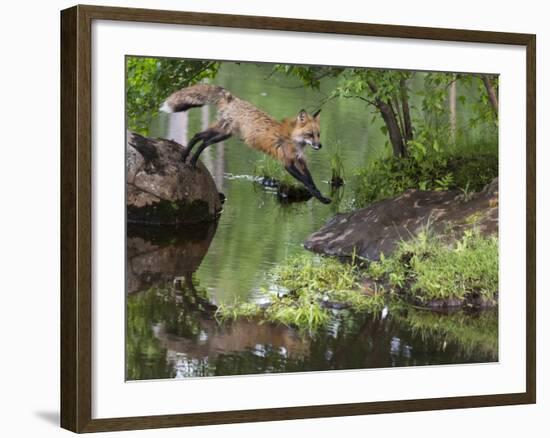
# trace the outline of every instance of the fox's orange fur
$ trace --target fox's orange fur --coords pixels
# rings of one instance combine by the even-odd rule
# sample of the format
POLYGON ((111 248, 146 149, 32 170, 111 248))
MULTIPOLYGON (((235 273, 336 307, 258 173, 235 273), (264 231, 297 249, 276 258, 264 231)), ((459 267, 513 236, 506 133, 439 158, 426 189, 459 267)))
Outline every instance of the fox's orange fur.
POLYGON ((242 139, 247 145, 279 160, 291 175, 302 182, 310 192, 322 202, 329 203, 329 199, 323 197, 315 186, 308 170, 304 155, 304 148, 308 145, 315 149, 320 149, 320 120, 319 111, 313 115, 309 115, 305 110, 301 110, 297 116, 278 121, 265 112, 250 103, 235 96, 222 87, 212 85, 198 84, 178 91, 169 96, 160 109, 167 112, 185 111, 190 108, 202 106, 206 104, 215 104, 218 110, 217 121, 206 130, 195 135, 189 142, 183 158, 185 160, 190 151, 197 142, 202 141, 202 143, 190 162, 195 165, 199 155, 209 145, 222 141, 234 135, 242 139))

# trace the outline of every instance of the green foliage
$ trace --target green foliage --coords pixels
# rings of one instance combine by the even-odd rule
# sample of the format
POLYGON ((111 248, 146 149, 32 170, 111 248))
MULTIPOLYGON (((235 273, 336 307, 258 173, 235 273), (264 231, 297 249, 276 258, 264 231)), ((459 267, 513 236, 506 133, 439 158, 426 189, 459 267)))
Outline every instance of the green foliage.
MULTIPOLYGON (((424 76, 424 89, 416 94, 422 98, 420 116, 415 119, 415 138, 423 137, 423 141, 433 141, 438 140, 442 143, 451 145, 458 138, 463 137, 476 127, 482 127, 486 138, 490 143, 497 144, 498 132, 498 120, 492 108, 487 91, 479 75, 431 72, 424 76), (457 89, 461 89, 461 93, 457 98, 457 110, 461 106, 462 110, 470 115, 468 119, 463 121, 463 126, 455 132, 451 132, 449 112, 449 87, 455 81, 457 85, 457 89)), ((465 146, 478 146, 470 140, 458 146, 463 150, 465 146)), ((498 91, 498 76, 490 79, 494 88, 498 91)))
POLYGON ((480 145, 475 154, 461 155, 457 153, 451 153, 448 148, 443 147, 434 131, 424 122, 417 122, 418 129, 413 140, 408 141, 407 157, 392 157, 376 160, 357 172, 357 180, 355 186, 355 207, 362 207, 378 200, 396 196, 409 189, 432 190, 441 190, 460 189, 479 190, 498 175, 498 159, 496 154, 479 152, 488 149, 485 145, 480 145))
POLYGON ((374 279, 385 282, 392 292, 402 293, 414 301, 425 303, 434 300, 445 300, 454 299, 462 301, 475 296, 488 301, 494 301, 498 292, 498 239, 494 236, 484 237, 475 229, 466 231, 461 239, 448 243, 444 237, 434 235, 426 229, 410 240, 401 242, 391 257, 383 257, 369 266, 368 273, 374 279))
POLYGON ((357 172, 354 207, 362 207, 376 201, 398 195, 409 189, 432 190, 442 190, 459 189, 468 193, 480 190, 494 178, 498 176, 498 157, 492 154, 458 155, 452 155, 442 150, 436 141, 428 145, 415 140, 409 144, 409 156, 402 158, 392 157, 374 161, 357 172))
POLYGON ((498 176, 498 156, 493 154, 485 154, 479 153, 474 155, 454 156, 448 161, 448 171, 452 173, 454 178, 454 185, 450 188, 457 188, 466 192, 479 191, 488 183, 498 176))
POLYGON ((293 76, 299 79, 305 86, 316 89, 320 88, 321 80, 325 78, 337 78, 336 86, 331 90, 329 98, 341 97, 348 98, 358 98, 368 101, 375 101, 377 98, 385 101, 390 101, 401 92, 400 84, 401 80, 406 80, 412 77, 415 73, 406 71, 359 68, 324 67, 302 66, 282 64, 274 65, 273 72, 283 73, 288 76, 293 76))
MULTIPOLYGON (((341 97, 359 99, 374 107, 381 115, 383 106, 390 107, 397 119, 397 124, 395 128, 399 130, 404 140, 408 139, 412 133, 405 121, 405 113, 408 109, 409 90, 406 83, 415 73, 406 71, 357 68, 312 67, 277 65, 273 71, 280 72, 297 77, 306 86, 316 89, 320 89, 320 78, 327 77, 337 78, 335 87, 328 93, 327 100, 341 97)), ((386 135, 390 127, 389 121, 385 120, 386 124, 382 129, 386 135)), ((403 150, 403 145, 394 145, 394 150, 403 150)))
MULTIPOLYGON (((460 75, 460 80, 474 92, 476 99, 471 100, 470 104, 473 115, 469 120, 469 128, 473 128, 482 125, 492 127, 495 132, 498 125, 498 118, 492 108, 489 97, 482 79, 483 75, 469 74, 460 75)), ((488 76, 490 82, 498 96, 499 78, 497 75, 488 76)), ((463 103, 467 100, 464 98, 463 103)))
POLYGON ((424 80, 424 91, 417 93, 423 97, 422 108, 426 113, 431 113, 439 115, 446 111, 445 103, 447 96, 448 88, 453 81, 457 80, 457 75, 453 73, 430 72, 425 75, 424 80))
MULTIPOLYGON (((462 94, 457 97, 457 101, 464 107, 468 105, 474 115, 467 121, 468 129, 483 125, 494 139, 498 134, 496 128, 498 120, 491 106, 487 92, 479 75, 435 72, 423 73, 404 71, 361 68, 341 68, 277 65, 273 71, 297 77, 304 85, 316 89, 320 88, 321 78, 328 77, 336 78, 336 84, 328 93, 327 100, 335 98, 351 98, 363 100, 376 111, 374 119, 381 114, 381 103, 390 106, 397 119, 398 127, 407 149, 411 147, 410 143, 411 137, 423 144, 437 140, 441 143, 452 143, 457 136, 457 132, 451 132, 448 110, 448 87, 455 81, 461 85, 462 94), (405 110, 409 105, 409 100, 417 96, 422 98, 420 107, 415 109, 412 122, 412 133, 407 135, 405 110), (423 89, 412 92, 409 83, 417 77, 423 78, 423 89)), ((498 93, 498 76, 494 76, 489 79, 498 93)), ((389 127, 387 123, 380 128, 384 135, 388 135, 389 127)))
POLYGON ((416 94, 422 97, 421 106, 421 117, 415 120, 416 138, 422 137, 419 141, 424 142, 428 141, 432 142, 438 140, 445 143, 450 143, 451 138, 450 127, 450 122, 448 112, 448 89, 452 82, 458 80, 456 74, 448 73, 431 72, 424 75, 424 88, 416 94))
POLYGON ((400 97, 401 91, 401 81, 410 79, 414 73, 406 71, 359 68, 346 68, 340 76, 338 84, 332 92, 331 97, 359 98, 365 101, 376 105, 376 101, 379 100, 389 103, 400 97))
POLYGON ((126 112, 128 129, 146 135, 152 118, 156 115, 161 104, 172 92, 216 75, 220 66, 220 62, 207 61, 185 60, 162 58, 137 57, 129 56, 126 60, 126 112))
POLYGON ((314 89, 320 89, 321 79, 328 77, 336 77, 346 69, 338 67, 310 66, 306 66, 285 64, 276 64, 273 68, 272 73, 282 73, 288 76, 294 76, 300 80, 304 85, 314 89))

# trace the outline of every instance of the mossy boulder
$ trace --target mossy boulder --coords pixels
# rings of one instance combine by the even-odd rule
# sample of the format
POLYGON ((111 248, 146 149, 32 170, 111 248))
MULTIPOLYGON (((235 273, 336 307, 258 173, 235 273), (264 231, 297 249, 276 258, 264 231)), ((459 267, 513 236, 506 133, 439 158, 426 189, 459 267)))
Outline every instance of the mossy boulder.
POLYGON ((355 255, 373 261, 379 260, 382 253, 386 256, 391 255, 400 241, 409 239, 427 226, 436 234, 444 234, 452 238, 460 238, 465 230, 477 227, 483 236, 498 233, 498 179, 496 178, 479 192, 468 194, 458 191, 434 191, 408 190, 399 196, 373 203, 367 207, 349 213, 336 215, 318 231, 309 236, 304 245, 307 250, 332 256, 349 257, 355 255))
POLYGON ((127 219, 129 223, 135 223, 153 225, 178 225, 213 221, 218 217, 222 209, 220 197, 213 178, 205 166, 200 161, 195 169, 182 162, 180 158, 185 147, 171 140, 147 138, 135 133, 128 132, 126 154, 127 176, 126 180, 127 194, 127 219))

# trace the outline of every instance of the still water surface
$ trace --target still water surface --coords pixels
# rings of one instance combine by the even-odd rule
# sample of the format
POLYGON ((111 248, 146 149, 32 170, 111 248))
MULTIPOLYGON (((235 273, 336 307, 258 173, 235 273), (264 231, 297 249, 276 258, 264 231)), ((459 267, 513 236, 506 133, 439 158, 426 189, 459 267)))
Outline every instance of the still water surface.
MULTIPOLYGON (((331 195, 335 202, 327 206, 313 199, 303 203, 281 204, 273 193, 254 183, 251 176, 260 154, 248 148, 235 138, 205 150, 200 157, 210 170, 220 191, 226 196, 223 213, 217 224, 192 227, 179 232, 128 227, 127 376, 128 380, 224 375, 483 362, 498 361, 497 337, 498 319, 496 311, 468 315, 462 311, 448 315, 412 309, 395 309, 386 317, 368 314, 356 315, 346 310, 335 311, 329 328, 315 336, 303 335, 288 327, 244 321, 220 325, 213 319, 214 304, 240 301, 263 302, 266 297, 262 291, 270 271, 287 257, 305 252, 302 246, 304 239, 353 199, 350 183, 331 195)), ((379 125, 358 101, 339 99, 324 104, 321 116, 322 150, 308 152, 308 162, 315 181, 322 192, 329 195, 330 153, 336 147, 340 148, 348 182, 354 170, 389 152, 379 125)), ((297 114, 302 107, 311 112, 318 107, 327 90, 309 90, 286 78, 268 77, 270 69, 265 66, 226 64, 214 81, 279 118, 297 114)), ((190 111, 186 120, 178 116, 160 116, 151 127, 151 136, 170 137, 182 142, 209 123, 215 114, 200 109, 190 111)))

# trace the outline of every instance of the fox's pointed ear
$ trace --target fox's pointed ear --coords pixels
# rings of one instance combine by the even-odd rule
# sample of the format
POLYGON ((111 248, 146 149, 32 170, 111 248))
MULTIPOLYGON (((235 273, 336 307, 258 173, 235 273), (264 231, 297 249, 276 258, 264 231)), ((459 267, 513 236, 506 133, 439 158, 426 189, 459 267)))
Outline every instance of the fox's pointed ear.
POLYGON ((307 112, 303 109, 299 111, 297 118, 298 121, 302 123, 305 123, 307 119, 307 112))
POLYGON ((320 116, 321 109, 319 109, 311 116, 315 119, 317 120, 321 117, 320 116))

